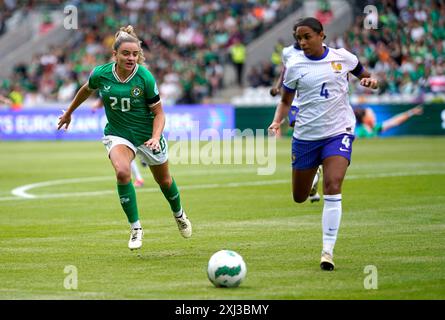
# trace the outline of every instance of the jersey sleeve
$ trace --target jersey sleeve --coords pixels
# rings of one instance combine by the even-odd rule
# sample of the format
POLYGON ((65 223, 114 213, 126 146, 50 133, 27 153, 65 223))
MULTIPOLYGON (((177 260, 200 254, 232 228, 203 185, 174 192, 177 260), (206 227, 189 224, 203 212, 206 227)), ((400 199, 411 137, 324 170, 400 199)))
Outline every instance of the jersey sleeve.
POLYGON ((286 48, 284 48, 283 47, 282 52, 281 58, 283 66, 285 66, 287 62, 286 48))
POLYGON ((160 101, 159 91, 157 86, 156 81, 151 72, 144 67, 140 66, 143 68, 144 72, 144 77, 143 75, 145 86, 145 98, 149 106, 153 106, 155 104, 160 101))
POLYGON ((299 75, 298 67, 297 69, 295 66, 290 66, 292 67, 287 68, 284 75, 283 82, 283 87, 285 90, 292 91, 296 91, 298 83, 299 75))
POLYGON ((99 79, 100 81, 99 68, 97 67, 95 67, 89 75, 88 84, 89 89, 95 90, 99 88, 99 79))
POLYGON ((346 61, 346 65, 348 72, 350 72, 356 76, 359 76, 362 71, 363 71, 363 67, 359 61, 357 57, 357 56, 343 48, 341 49, 340 49, 342 54, 346 61))

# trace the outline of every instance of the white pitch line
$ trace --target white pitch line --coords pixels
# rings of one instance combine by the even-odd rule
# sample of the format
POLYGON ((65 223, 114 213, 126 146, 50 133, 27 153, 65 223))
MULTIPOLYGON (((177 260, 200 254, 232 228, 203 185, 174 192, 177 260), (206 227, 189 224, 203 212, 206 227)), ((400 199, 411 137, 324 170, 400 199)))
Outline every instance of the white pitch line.
POLYGON ((18 197, 30 199, 38 198, 39 196, 27 193, 28 190, 36 188, 43 187, 58 185, 70 184, 74 183, 93 182, 99 181, 110 180, 110 177, 92 177, 88 178, 80 178, 68 179, 54 180, 37 183, 26 185, 16 188, 11 191, 12 194, 18 197))
MULTIPOLYGON (((91 182, 109 180, 113 177, 90 177, 88 178, 81 178, 61 180, 54 180, 31 184, 19 187, 12 190, 12 194, 16 197, 0 197, 0 201, 5 201, 31 199, 49 199, 54 198, 77 197, 100 196, 110 194, 114 194, 115 190, 90 191, 86 192, 79 192, 37 195, 26 192, 34 188, 75 183, 91 182)), ((289 179, 267 180, 240 182, 219 183, 209 184, 187 185, 179 187, 182 190, 210 189, 221 188, 233 188, 247 186, 256 186, 280 184, 287 183, 291 183, 290 177, 289 179)), ((431 175, 445 175, 445 171, 418 171, 414 172, 377 173, 372 174, 358 175, 347 175, 345 180, 371 179, 382 178, 414 176, 431 175)), ((142 189, 139 189, 138 192, 150 193, 159 192, 159 188, 146 188, 142 189)))
MULTIPOLYGON (((27 191, 35 188, 76 183, 92 182, 101 181, 114 180, 114 176, 99 176, 101 177, 77 178, 69 179, 53 180, 31 184, 18 187, 12 190, 11 193, 16 196, 21 198, 32 199, 39 198, 41 197, 28 193, 27 191)), ((239 173, 251 173, 256 172, 256 169, 247 168, 243 169, 220 169, 212 173, 214 174, 239 173)), ((201 170, 191 170, 183 173, 176 173, 175 176, 184 175, 184 174, 191 175, 204 175, 209 173, 201 170)), ((0 198, 0 200, 5 199, 16 199, 13 197, 7 197, 3 198, 0 198)), ((80 192, 76 194, 82 196, 87 192, 80 192)), ((60 194, 64 197, 69 194, 60 194)), ((69 193, 71 196, 77 193, 69 193)), ((101 193, 106 191, 97 191, 101 193)))

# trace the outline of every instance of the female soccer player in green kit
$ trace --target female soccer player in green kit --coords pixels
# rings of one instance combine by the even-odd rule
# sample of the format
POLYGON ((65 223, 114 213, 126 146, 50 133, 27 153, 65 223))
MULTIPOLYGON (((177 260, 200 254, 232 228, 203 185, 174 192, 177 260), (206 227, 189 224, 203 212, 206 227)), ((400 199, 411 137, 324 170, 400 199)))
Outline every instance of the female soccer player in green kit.
POLYGON ((131 230, 128 246, 131 250, 138 249, 142 246, 143 230, 140 222, 134 186, 131 180, 131 163, 137 152, 143 161, 148 164, 155 180, 159 185, 172 210, 180 232, 183 237, 188 238, 192 235, 192 226, 181 205, 179 191, 174 179, 170 175, 168 164, 168 145, 162 134, 165 123, 165 115, 163 111, 158 89, 153 75, 142 65, 144 58, 140 42, 135 33, 132 26, 122 27, 116 34, 113 49, 113 56, 115 61, 95 67, 91 73, 88 82, 81 87, 68 108, 59 119, 58 131, 64 126, 68 129, 72 114, 95 90, 99 90, 99 94, 103 102, 108 122, 104 130, 103 143, 107 149, 109 158, 115 171, 117 182, 117 189, 121 205, 129 221, 131 230))

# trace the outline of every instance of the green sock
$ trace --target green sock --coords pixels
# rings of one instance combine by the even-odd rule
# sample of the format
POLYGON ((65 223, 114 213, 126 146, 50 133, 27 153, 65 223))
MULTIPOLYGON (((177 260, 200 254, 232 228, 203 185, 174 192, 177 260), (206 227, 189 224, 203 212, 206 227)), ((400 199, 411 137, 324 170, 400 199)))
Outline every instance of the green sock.
POLYGON ((131 223, 135 222, 139 220, 135 189, 131 180, 128 184, 124 185, 117 184, 117 187, 121 205, 124 211, 127 216, 129 222, 131 223))
POLYGON ((168 188, 162 188, 161 186, 161 190, 165 197, 169 203, 172 211, 175 213, 179 212, 181 209, 180 194, 174 179, 172 177, 172 183, 170 187, 168 188))

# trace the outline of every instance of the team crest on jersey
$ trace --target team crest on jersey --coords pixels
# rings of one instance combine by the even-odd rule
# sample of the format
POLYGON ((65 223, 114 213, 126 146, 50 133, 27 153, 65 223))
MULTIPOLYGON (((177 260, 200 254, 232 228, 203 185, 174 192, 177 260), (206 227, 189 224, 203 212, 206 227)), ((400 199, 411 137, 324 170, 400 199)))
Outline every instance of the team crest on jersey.
POLYGON ((139 97, 142 93, 142 89, 141 89, 138 87, 133 87, 131 90, 131 95, 134 97, 139 97))
POLYGON ((335 63, 333 60, 331 63, 331 65, 334 71, 334 73, 341 73, 342 67, 343 66, 339 63, 335 63))

